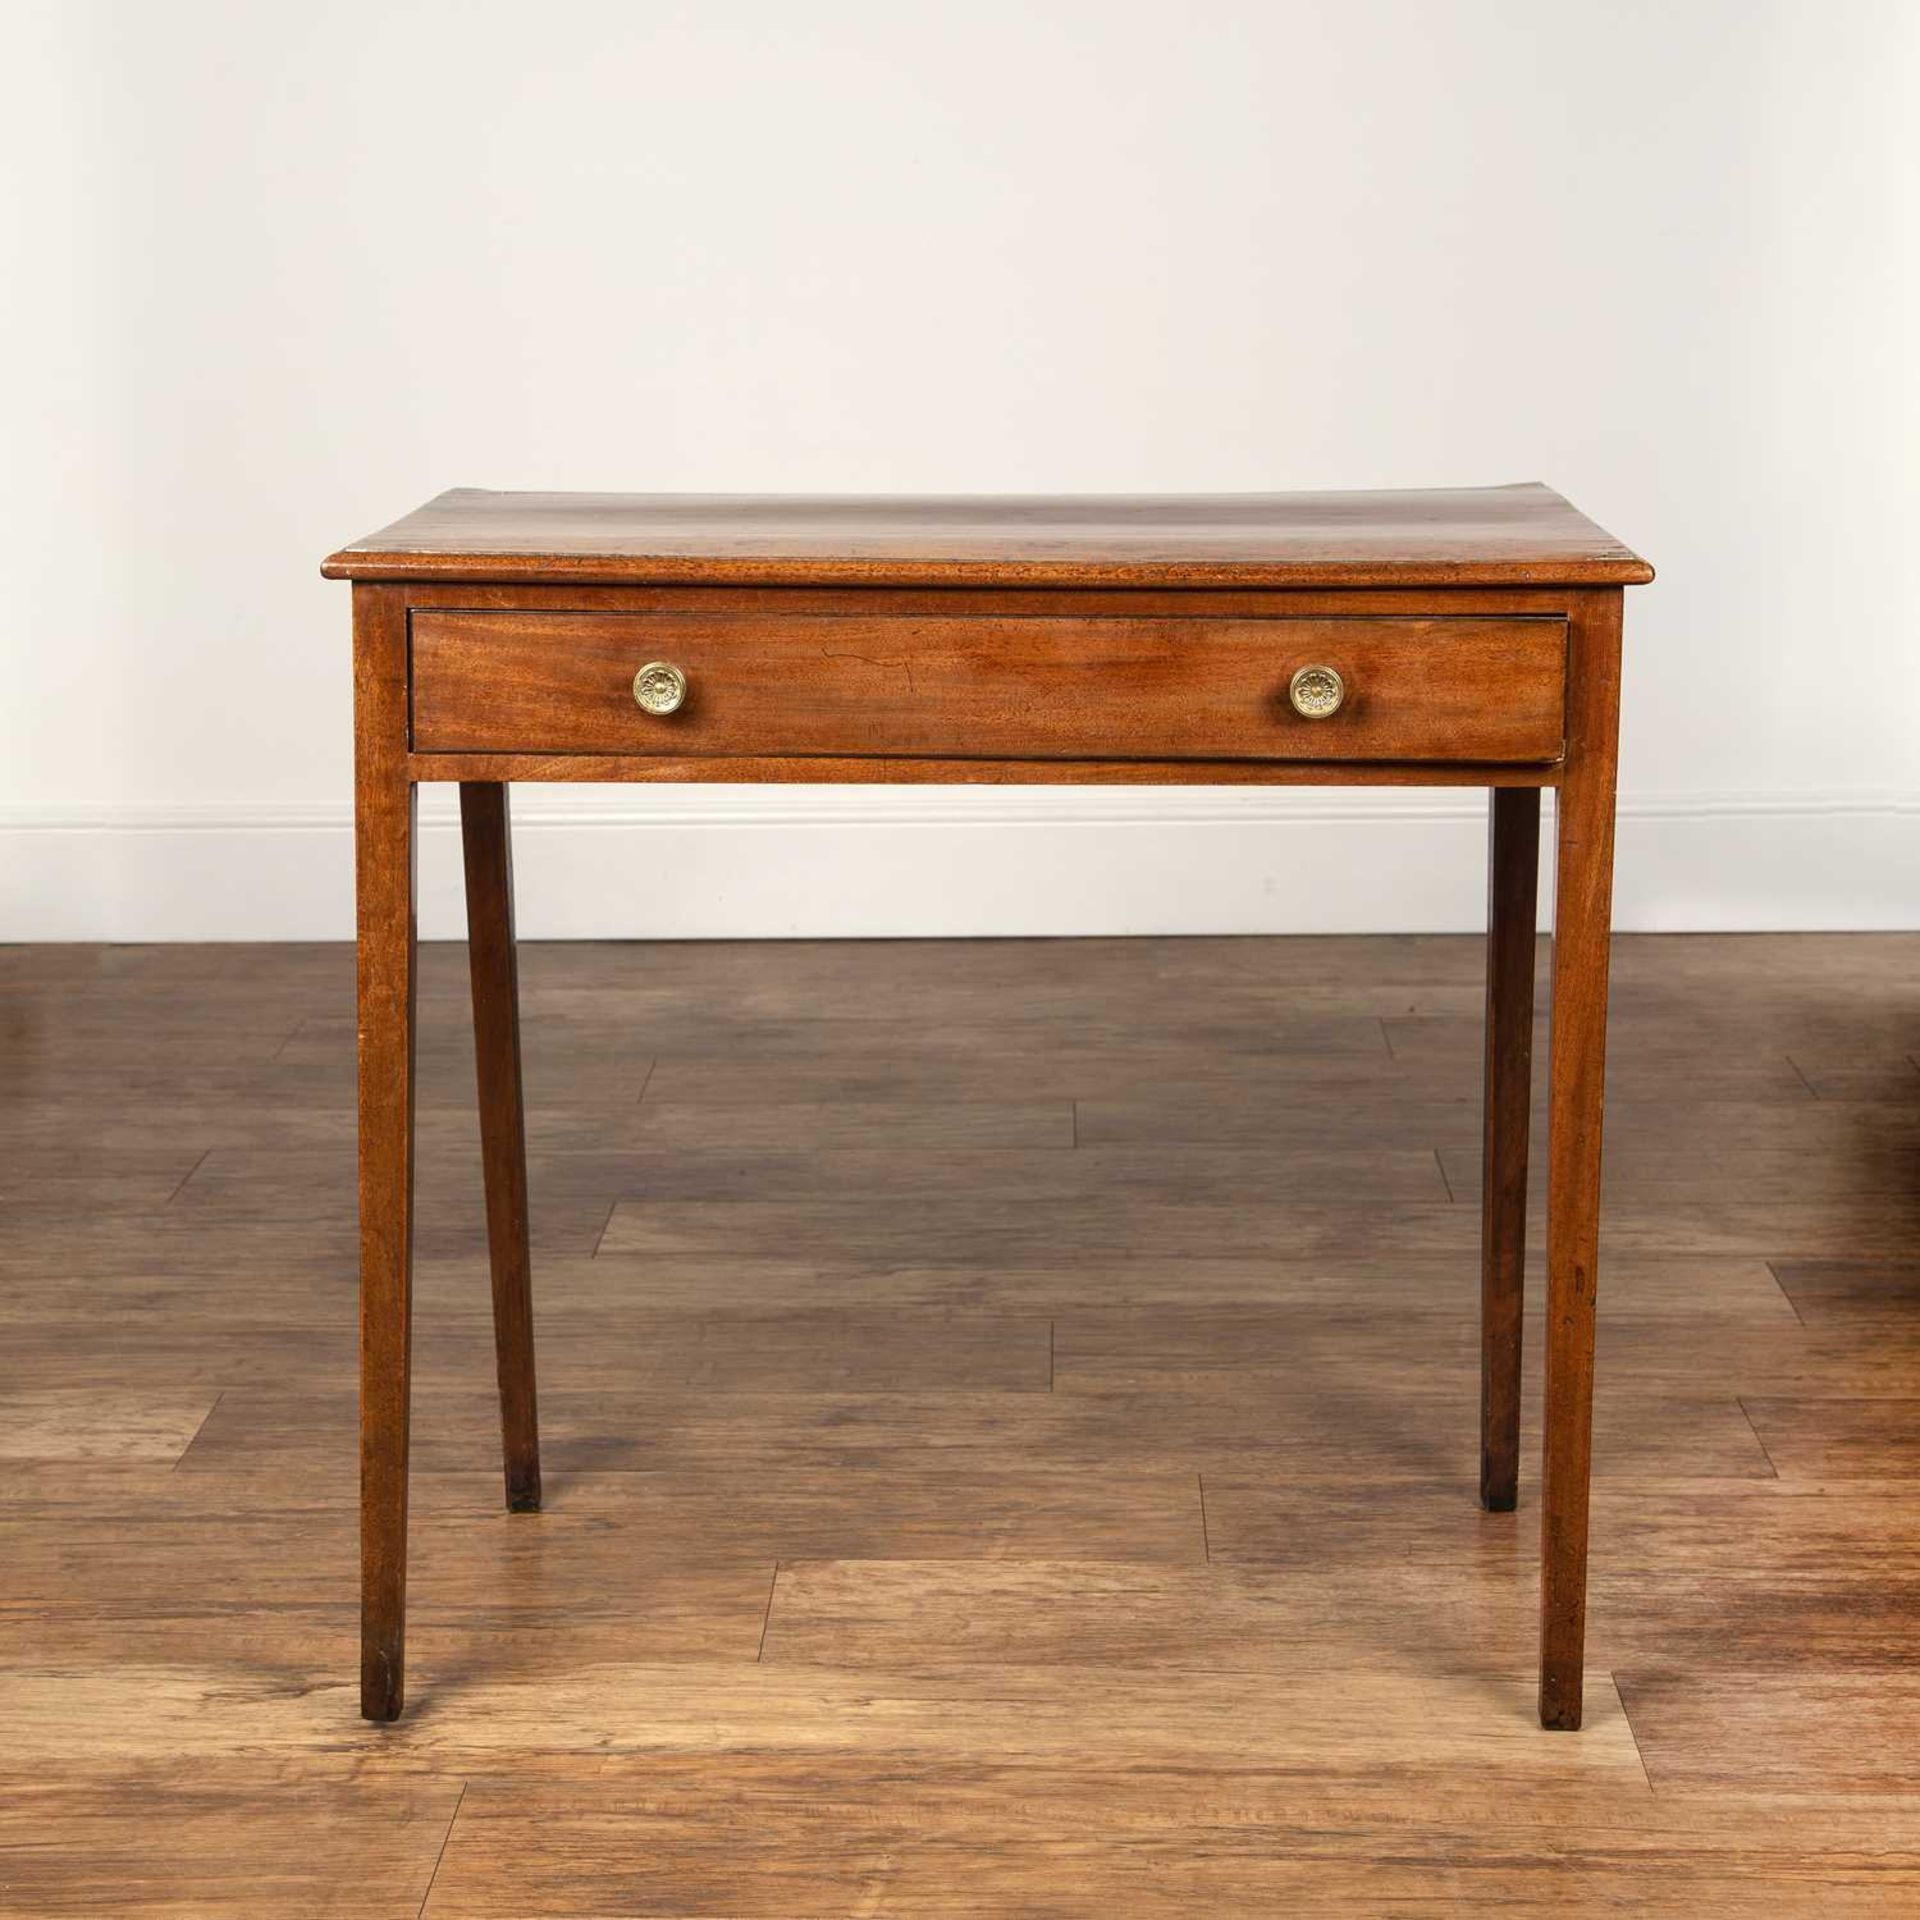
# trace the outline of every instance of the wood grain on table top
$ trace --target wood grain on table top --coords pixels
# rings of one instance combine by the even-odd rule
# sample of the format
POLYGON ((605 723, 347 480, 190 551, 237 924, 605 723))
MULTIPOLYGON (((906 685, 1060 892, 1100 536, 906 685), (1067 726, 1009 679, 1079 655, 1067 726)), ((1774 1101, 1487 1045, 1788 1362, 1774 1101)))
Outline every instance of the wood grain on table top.
POLYGON ((688 581, 778 584, 871 584, 1259 586, 1626 585, 1651 580, 1652 567, 1543 484, 1491 488, 1211 495, 899 496, 544 493, 455 489, 328 558, 322 572, 335 578, 516 580, 558 576, 607 582, 688 581))

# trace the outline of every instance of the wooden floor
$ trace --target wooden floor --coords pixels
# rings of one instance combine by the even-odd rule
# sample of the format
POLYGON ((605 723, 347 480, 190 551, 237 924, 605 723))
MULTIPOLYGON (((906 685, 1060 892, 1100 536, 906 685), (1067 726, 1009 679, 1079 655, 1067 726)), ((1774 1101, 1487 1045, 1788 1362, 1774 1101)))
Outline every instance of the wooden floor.
POLYGON ((1479 943, 1440 939, 531 947, 523 957, 547 1496, 542 1516, 501 1511, 463 951, 424 954, 412 1637, 408 1717, 387 1729, 356 1718, 352 957, 342 948, 14 949, 0 954, 0 1911, 11 1914, 906 1916, 1537 1912, 1920 1915, 1920 937, 1627 938, 1617 943, 1587 1730, 1545 1735, 1533 1722, 1538 1351, 1518 1515, 1476 1510, 1479 943))

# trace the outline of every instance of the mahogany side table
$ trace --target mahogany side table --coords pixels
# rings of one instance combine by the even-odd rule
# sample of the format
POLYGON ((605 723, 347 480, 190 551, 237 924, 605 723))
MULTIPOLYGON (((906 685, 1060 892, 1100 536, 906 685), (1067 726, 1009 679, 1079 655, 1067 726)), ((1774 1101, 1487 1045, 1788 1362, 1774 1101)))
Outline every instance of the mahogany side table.
POLYGON ((1652 569, 1547 487, 1196 497, 910 498, 520 494, 457 489, 324 562, 325 574, 354 582, 361 1304, 362 1714, 389 1721, 402 1710, 408 1474, 414 1078, 416 791, 422 781, 459 782, 507 1506, 534 1511, 540 1498, 507 786, 510 781, 1469 785, 1491 790, 1485 1077, 1480 1500, 1490 1510, 1516 1504, 1539 792, 1558 789, 1551 1008, 1539 1715, 1546 1727, 1577 1728, 1581 1717, 1599 1183, 1623 593, 1652 569))

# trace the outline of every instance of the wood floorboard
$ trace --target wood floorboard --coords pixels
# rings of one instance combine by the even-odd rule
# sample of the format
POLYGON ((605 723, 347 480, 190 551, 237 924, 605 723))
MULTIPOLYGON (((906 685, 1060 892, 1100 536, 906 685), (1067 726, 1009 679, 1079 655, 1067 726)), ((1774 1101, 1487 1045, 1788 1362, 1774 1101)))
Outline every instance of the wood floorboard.
MULTIPOLYGON (((1456 1461, 1472 1425, 1459 1411, 1462 1373, 1448 1391, 1397 1380, 1391 1363, 1363 1365, 1311 1381, 1281 1372, 1222 1381, 1179 1376, 1138 1388, 1047 1391, 1039 1379, 1024 1390, 916 1387, 892 1391, 726 1391, 642 1388, 589 1392, 560 1385, 542 1399, 544 1454, 559 1475, 800 1469, 849 1474, 905 1456, 950 1470, 1168 1468, 1392 1477, 1437 1472, 1456 1461)), ((1595 1411, 1595 1475, 1645 1477, 1684 1459, 1690 1471, 1729 1477, 1772 1477, 1773 1467, 1738 1399, 1730 1394, 1678 1395, 1663 1387, 1651 1395, 1617 1391, 1595 1411)), ((226 1388, 178 1464, 189 1476, 327 1456, 354 1430, 351 1387, 293 1395, 267 1382, 226 1388)), ((416 1391, 412 1443, 416 1472, 454 1472, 485 1455, 495 1415, 488 1393, 416 1391)), ((1522 1432, 1535 1438, 1538 1423, 1529 1409, 1522 1432)))
POLYGON ((1854 1838, 1809 1818, 1706 1829, 1676 1818, 1633 1828, 1569 1824, 1538 1834, 1491 1837, 1499 1823, 1433 1823, 1394 1834, 1357 1823, 1351 1811, 1250 1823, 1202 1821, 1116 1827, 1103 1820, 1022 1824, 989 1850, 961 1823, 884 1821, 809 1808, 779 1820, 689 1810, 639 1821, 616 1805, 568 1805, 557 1819, 540 1823, 505 1792, 463 1803, 426 1915, 641 1914, 682 1916, 912 1913, 948 1916, 1034 1915, 1059 1920, 1208 1913, 1559 1913, 1880 1915, 1910 1911, 1920 1880, 1910 1848, 1885 1845, 1885 1827, 1869 1825, 1854 1838), (546 1848, 539 1909, 526 1905, 533 1848, 546 1848))
MULTIPOLYGON (((0 1460, 90 1461, 98 1459, 178 1462, 219 1401, 218 1390, 192 1386, 154 1391, 93 1387, 35 1388, 24 1386, 0 1393, 0 1460)), ((23 1381, 31 1376, 10 1359, 8 1375, 23 1381)))
POLYGON ((1920 1319, 1920 1260, 1888 1260, 1868 1261, 1779 1261, 1771 1267, 1781 1288, 1803 1322, 1810 1326, 1898 1331, 1920 1319))
POLYGON ((185 1920, 207 1915, 355 1915, 370 1920, 418 1920, 462 1798, 462 1782, 428 1777, 372 1781, 310 1776, 277 1788, 241 1778, 212 1782, 195 1770, 165 1766, 138 1777, 55 1779, 0 1775, 0 1912, 23 1916, 130 1915, 185 1920))
MULTIPOLYGON (((1405 1253, 1386 1260, 1358 1259, 1340 1247, 1319 1258, 1114 1256, 1051 1266, 910 1263, 743 1255, 620 1255, 603 1249, 595 1256, 553 1255, 542 1261, 541 1329, 628 1323, 654 1313, 808 1312, 828 1301, 844 1312, 896 1313, 928 1308, 995 1310, 1018 1316, 1092 1309, 1310 1306, 1351 1315, 1354 1307, 1472 1323, 1478 1312, 1477 1286, 1452 1253, 1405 1253)), ((0 1292, 0 1323, 11 1331, 54 1322, 105 1322, 160 1338, 166 1326, 351 1331, 340 1310, 356 1289, 352 1263, 266 1252, 258 1227, 182 1236, 172 1216, 146 1242, 112 1250, 55 1230, 3 1242, 11 1273, 37 1282, 0 1292), (90 1262, 84 1298, 53 1282, 84 1256, 90 1262)), ((1816 1298, 1800 1314, 1767 1261, 1756 1256, 1669 1257, 1627 1250, 1608 1260, 1608 1313, 1615 1322, 1733 1316, 1727 1326, 1815 1323, 1824 1311, 1816 1298)), ((487 1271, 483 1255, 417 1258, 415 1298, 430 1326, 451 1332, 485 1320, 487 1271)), ((1848 1288, 1864 1287, 1873 1313, 1895 1270, 1881 1263, 1844 1263, 1848 1288)), ((1541 1304, 1537 1250, 1530 1266, 1530 1312, 1541 1304)), ((61 1366, 92 1365, 91 1356, 74 1355, 61 1366)))
POLYGON ((1481 943, 1447 938, 532 945, 521 956, 546 1511, 503 1512, 464 949, 423 948, 408 1714, 389 1728, 356 1717, 354 961, 344 946, 0 948, 0 1914, 174 1916, 1074 1916, 1302 1913, 1920 1914, 1920 937, 1629 937, 1615 943, 1586 1730, 1545 1735, 1533 1721, 1541 1221, 1535 1193, 1520 1511, 1475 1505, 1481 943))

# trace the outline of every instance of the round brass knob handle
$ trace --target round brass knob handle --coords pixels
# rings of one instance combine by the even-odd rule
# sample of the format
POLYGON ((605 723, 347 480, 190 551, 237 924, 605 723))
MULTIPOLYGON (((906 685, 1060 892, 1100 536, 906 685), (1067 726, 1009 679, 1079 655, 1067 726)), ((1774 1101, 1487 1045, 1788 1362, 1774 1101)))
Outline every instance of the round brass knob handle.
POLYGON ((1311 720, 1328 719, 1339 711, 1346 697, 1346 687, 1343 677, 1334 667, 1320 664, 1311 664, 1300 668, 1292 677, 1288 689, 1288 698, 1294 710, 1304 718, 1311 720))
POLYGON ((642 666, 634 677, 632 685, 633 696, 638 706, 647 713, 663 716, 677 711, 683 705, 687 691, 687 677, 681 669, 667 662, 655 661, 642 666))

